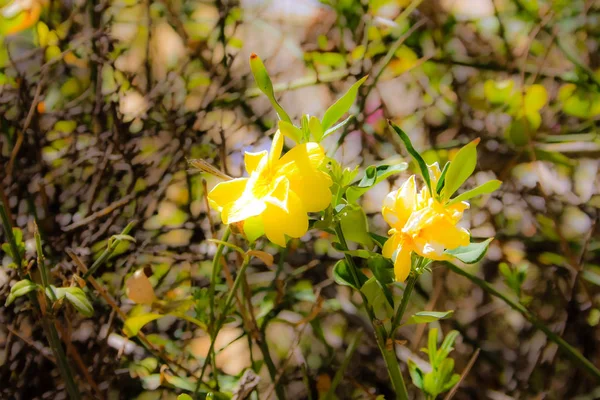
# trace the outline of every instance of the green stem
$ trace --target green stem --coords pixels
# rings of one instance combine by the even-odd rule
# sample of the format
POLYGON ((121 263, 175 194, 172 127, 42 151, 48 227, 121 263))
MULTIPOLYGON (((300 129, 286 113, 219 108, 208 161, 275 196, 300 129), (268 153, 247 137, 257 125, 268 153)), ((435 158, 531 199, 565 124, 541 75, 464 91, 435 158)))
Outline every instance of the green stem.
POLYGON ((405 312, 411 295, 419 276, 419 271, 414 271, 409 278, 402 296, 401 303, 393 319, 392 324, 390 337, 395 338, 395 333, 402 321, 403 316, 405 312))
MULTIPOLYGON (((57 362, 57 366, 65 384, 66 389, 71 400, 80 400, 80 394, 76 384, 69 364, 57 331, 55 326, 42 312, 38 301, 34 293, 30 293, 29 298, 34 306, 42 316, 42 326, 46 335, 49 344, 52 349, 57 362)), ((23 273, 22 262, 12 230, 12 225, 5 210, 4 206, 0 204, 0 216, 7 238, 15 257, 14 261, 18 266, 18 272, 21 279, 27 279, 32 280, 31 275, 23 273)), ((39 235, 36 235, 36 245, 38 245, 38 256, 43 261, 43 255, 41 251, 41 240, 38 239, 39 235)), ((48 279, 44 268, 41 272, 44 289, 47 287, 48 279)))
POLYGON ((583 356, 580 352, 551 330, 530 311, 520 303, 514 301, 496 289, 491 285, 482 279, 449 262, 443 262, 449 269, 458 274, 465 277, 490 294, 500 299, 512 308, 520 313, 536 328, 543 332, 549 340, 555 343, 562 352, 583 370, 587 372, 600 383, 600 371, 596 366, 583 356))
POLYGON ((218 246, 215 254, 213 258, 212 265, 211 278, 208 291, 210 307, 210 326, 212 330, 213 328, 215 317, 214 311, 215 309, 215 296, 216 284, 220 269, 221 264, 220 261, 222 255, 225 247, 224 243, 226 243, 229 238, 231 231, 229 225, 228 225, 225 230, 218 246))
POLYGON ((341 365, 338 369, 330 386, 327 392, 323 398, 323 400, 329 400, 333 399, 335 391, 337 387, 341 381, 353 355, 358 346, 360 340, 362 336, 362 332, 359 331, 355 334, 350 343, 346 351, 345 357, 341 365))
MULTIPOLYGON (((114 238, 109 244, 102 254, 100 256, 92 265, 87 272, 83 275, 83 279, 87 279, 91 275, 105 262, 109 259, 109 258, 114 252, 119 244, 121 243, 122 239, 118 239, 114 238)), ((136 222, 132 221, 123 230, 120 235, 128 235, 132 228, 135 226, 136 222)))
MULTIPOLYGON (((232 303, 246 270, 250 263, 250 257, 246 256, 238 274, 235 279, 232 287, 226 299, 224 308, 215 323, 215 326, 211 335, 211 343, 207 354, 212 354, 214 350, 214 346, 216 338, 225 321, 227 315, 232 303)), ((195 393, 198 393, 206 369, 207 363, 205 362, 200 376, 197 382, 195 393)), ((217 257, 216 253, 215 257, 217 257)))
MULTIPOLYGON (((396 394, 396 400, 408 400, 408 393, 401 371, 395 351, 395 344, 392 337, 391 346, 387 347, 387 333, 384 327, 377 319, 371 307, 368 303, 368 300, 362 291, 358 290, 361 296, 375 333, 378 346, 384 358, 391 381, 396 394)), ((349 254, 344 253, 345 259, 353 278, 356 287, 359 288, 361 287, 357 272, 358 268, 349 254)), ((348 247, 340 223, 335 224, 335 231, 342 249, 347 251, 348 247)))
POLYGON ((285 400, 286 396, 285 391, 283 385, 277 384, 277 370, 275 365, 270 354, 268 346, 266 342, 266 335, 263 329, 261 333, 261 338, 257 341, 262 354, 270 376, 275 388, 276 395, 279 400, 285 400))

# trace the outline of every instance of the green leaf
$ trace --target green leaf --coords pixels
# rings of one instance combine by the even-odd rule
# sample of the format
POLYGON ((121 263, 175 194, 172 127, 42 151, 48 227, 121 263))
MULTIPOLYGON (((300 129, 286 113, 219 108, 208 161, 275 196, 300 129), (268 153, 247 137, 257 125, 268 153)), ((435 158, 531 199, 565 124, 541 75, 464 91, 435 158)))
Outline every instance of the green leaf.
POLYGON ((407 169, 408 164, 404 162, 392 165, 369 166, 365 171, 363 178, 356 184, 350 187, 346 191, 346 197, 349 203, 354 203, 372 187, 392 175, 403 171, 407 169))
POLYGON ((548 161, 552 163, 569 167, 573 167, 578 163, 575 161, 568 157, 563 154, 558 152, 548 151, 538 148, 534 148, 536 159, 539 161, 548 161))
POLYGON ((333 269, 333 275, 334 279, 338 284, 352 287, 356 289, 360 289, 368 279, 366 275, 359 270, 356 271, 358 276, 359 282, 359 287, 356 286, 355 281, 345 260, 339 260, 335 265, 333 269))
POLYGON ((243 228, 244 234, 249 243, 253 243, 264 234, 264 225, 262 221, 262 216, 255 216, 249 218, 245 220, 243 224, 243 228))
POLYGON ((13 285, 7 298, 4 306, 9 306, 17 298, 27 294, 37 289, 38 285, 28 279, 24 279, 17 282, 13 285))
POLYGON ((436 189, 436 193, 440 194, 443 188, 445 183, 445 179, 450 163, 451 162, 446 162, 446 164, 444 166, 437 184, 436 189))
POLYGON ((377 279, 381 284, 386 285, 394 282, 394 267, 392 262, 388 259, 379 254, 374 254, 368 259, 367 264, 369 268, 377 279))
POLYGON ((460 375, 455 373, 455 374, 452 375, 450 379, 446 381, 442 388, 442 393, 448 391, 458 383, 460 379, 460 375))
POLYGON ((136 336, 142 327, 149 323, 164 316, 160 314, 150 313, 135 316, 127 318, 124 324, 124 331, 127 337, 131 337, 136 336))
POLYGON ((393 263, 388 259, 378 254, 370 256, 367 262, 368 267, 372 272, 383 292, 393 311, 394 306, 394 302, 392 293, 387 285, 394 281, 394 276, 393 263))
POLYGON ((370 234, 371 238, 375 241, 377 245, 382 249, 385 244, 385 243, 388 239, 388 237, 380 235, 370 232, 370 234))
POLYGON ((473 264, 481 260, 485 254, 493 238, 489 238, 483 242, 477 243, 470 243, 469 245, 460 247, 450 250, 446 250, 445 253, 449 254, 463 262, 467 264, 473 264))
POLYGON ((363 209, 357 206, 346 206, 338 215, 342 231, 346 239, 363 245, 366 247, 373 247, 373 242, 369 234, 368 223, 366 215, 363 209))
POLYGON ((532 128, 530 123, 527 118, 522 117, 513 120, 510 124, 506 132, 506 138, 510 143, 516 147, 522 147, 527 144, 532 133, 532 128))
POLYGON ((448 355, 453 349, 453 346, 455 341, 459 334, 459 332, 455 330, 453 330, 447 334, 442 343, 439 350, 439 355, 440 359, 445 359, 448 355))
POLYGON ((456 191, 471 175, 475 169, 477 161, 477 154, 476 147, 480 140, 481 139, 475 139, 460 149, 451 163, 446 174, 443 195, 444 199, 450 199, 451 197, 456 191))
POLYGON ((509 100, 513 92, 514 86, 514 80, 509 80, 499 81, 487 80, 484 84, 484 95, 490 103, 500 105, 506 104, 509 100))
POLYGON ((193 400, 192 397, 187 394, 182 394, 177 397, 177 400, 193 400))
POLYGON ((252 53, 250 57, 250 66, 254 77, 259 89, 267 96, 278 115, 280 119, 285 121, 291 124, 292 122, 289 116, 276 100, 272 82, 262 61, 256 54, 252 53))
POLYGON ((451 205, 463 201, 465 201, 478 196, 491 193, 495 191, 500 188, 502 182, 498 180, 491 180, 473 189, 467 191, 459 195, 453 199, 448 202, 447 205, 451 205))
POLYGON ((50 290, 54 290, 55 294, 58 299, 64 298, 73 305, 73 307, 83 315, 87 317, 93 316, 94 312, 93 308, 87 297, 82 289, 78 287, 63 287, 61 288, 53 288, 50 290))
POLYGON ((320 142, 323 137, 324 133, 324 130, 322 125, 318 118, 314 116, 309 117, 308 125, 309 129, 315 141, 320 142))
POLYGON ((346 119, 330 128, 325 131, 321 139, 321 140, 325 138, 336 131, 344 127, 347 123, 351 121, 354 117, 355 116, 351 115, 346 118, 346 119))
POLYGON ((391 292, 387 286, 383 285, 374 277, 369 278, 360 289, 367 299, 368 304, 373 310, 377 318, 383 321, 388 321, 394 313, 393 302, 393 298, 391 292))
POLYGON ((430 361, 433 367, 435 368, 435 359, 437 352, 437 336, 438 332, 437 328, 433 328, 429 330, 428 339, 428 353, 430 361))
POLYGON ((331 243, 335 249, 345 254, 347 254, 351 256, 365 259, 369 259, 371 257, 376 254, 368 250, 361 249, 353 250, 344 250, 343 246, 336 242, 331 243))
POLYGON ((548 99, 548 95, 545 87, 539 84, 535 84, 526 89, 523 103, 524 111, 526 115, 532 112, 537 112, 546 104, 548 99))
POLYGON ((424 386, 423 377, 423 373, 414 362, 410 359, 408 359, 407 362, 410 376, 414 385, 420 389, 422 390, 424 386))
POLYGON ((134 243, 136 242, 135 238, 129 235, 123 234, 116 234, 118 235, 113 235, 111 238, 112 240, 127 241, 134 243))
POLYGON ((428 168, 426 163, 419 153, 415 150, 407 134, 399 127, 388 120, 388 123, 394 130, 398 135, 404 144, 406 148, 409 153, 413 158, 418 165, 424 180, 431 194, 433 194, 431 186, 431 182, 428 168))
POLYGON ((185 390, 191 392, 195 390, 195 385, 190 378, 176 376, 165 373, 163 375, 166 382, 176 388, 185 390))
POLYGON ((344 95, 328 108, 323 117, 321 123, 324 131, 326 131, 342 117, 350 108, 354 102, 358 94, 358 90, 368 77, 368 75, 355 82, 344 95))
POLYGON ((303 133, 301 129, 286 121, 280 120, 278 124, 279 129, 283 135, 288 137, 293 140, 297 143, 303 143, 303 133))
POLYGON ((450 317, 453 313, 453 310, 443 312, 429 311, 424 311, 418 312, 412 315, 407 321, 404 325, 410 325, 415 324, 428 323, 436 321, 450 317))

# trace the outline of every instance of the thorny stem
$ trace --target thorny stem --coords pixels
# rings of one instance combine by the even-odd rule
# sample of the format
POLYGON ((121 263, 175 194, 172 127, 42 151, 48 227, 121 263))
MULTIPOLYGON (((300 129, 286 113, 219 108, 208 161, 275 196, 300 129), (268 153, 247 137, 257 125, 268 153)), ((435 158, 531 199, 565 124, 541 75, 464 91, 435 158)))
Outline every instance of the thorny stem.
MULTIPOLYGON (((389 338, 382 324, 377 319, 371 307, 368 303, 368 300, 362 291, 358 290, 360 294, 364 304, 375 333, 378 346, 383 356, 394 389, 396 393, 396 400, 408 400, 408 392, 402 374, 395 351, 395 345, 393 338, 389 338), (388 347, 388 340, 390 340, 390 344, 388 347)), ((346 262, 348 266, 356 287, 360 288, 360 283, 357 271, 357 267, 352 258, 349 254, 344 253, 346 262)), ((335 226, 336 235, 340 243, 342 250, 349 250, 340 224, 338 222, 335 226)))
POLYGON ((598 381, 596 382, 600 382, 600 370, 591 362, 583 356, 580 352, 551 330, 530 311, 520 303, 512 300, 504 294, 482 279, 468 272, 454 264, 449 262, 443 262, 449 269, 458 274, 465 277, 478 286, 490 294, 500 299, 512 308, 522 314, 533 326, 541 331, 546 335, 548 339, 555 343, 561 351, 573 361, 580 368, 588 373, 598 381))

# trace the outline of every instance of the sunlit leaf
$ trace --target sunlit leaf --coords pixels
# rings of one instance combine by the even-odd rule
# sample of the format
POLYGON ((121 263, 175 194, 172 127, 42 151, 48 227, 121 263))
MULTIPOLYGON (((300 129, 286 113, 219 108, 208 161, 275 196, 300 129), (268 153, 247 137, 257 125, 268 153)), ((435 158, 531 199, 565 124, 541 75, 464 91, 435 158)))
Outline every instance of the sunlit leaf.
POLYGON ((472 264, 477 262, 481 260, 484 256, 493 238, 491 238, 479 243, 470 243, 469 245, 450 250, 446 250, 445 253, 449 254, 463 262, 467 264, 472 264))
POLYGON ((408 325, 426 323, 437 321, 441 319, 445 319, 449 317, 453 314, 453 310, 443 312, 429 311, 424 311, 418 312, 412 315, 407 321, 404 325, 408 325))
POLYGON ((367 247, 371 247, 373 243, 369 233, 368 222, 364 211, 361 207, 355 206, 353 207, 345 207, 343 211, 338 214, 338 216, 344 236, 346 239, 363 245, 367 247))
POLYGON ((127 318, 124 324, 124 330, 125 334, 129 337, 136 336, 142 327, 149 323, 164 316, 160 314, 148 313, 127 318))
POLYGON ((280 130, 282 134, 288 137, 293 140, 297 143, 303 143, 303 134, 301 129, 286 121, 280 120, 278 124, 280 130))
POLYGON ((480 140, 479 139, 475 139, 459 150, 455 157, 451 162, 445 177, 445 182, 443 192, 444 199, 449 199, 456 191, 471 175, 475 169, 477 161, 477 154, 476 147, 480 140))
POLYGON ((9 294, 4 305, 9 306, 17 298, 27 294, 37 289, 38 285, 31 281, 26 279, 24 279, 19 281, 12 286, 9 294))
POLYGON ((472 198, 493 192, 500 188, 502 182, 498 180, 491 180, 473 189, 467 191, 450 200, 447 204, 450 205, 463 201, 466 201, 472 198))
POLYGON ((392 175, 403 171, 407 169, 408 164, 403 162, 395 165, 390 165, 370 166, 365 170, 365 174, 361 180, 356 184, 350 187, 346 191, 346 197, 349 203, 354 203, 372 187, 392 175))
POLYGON ((253 75, 260 90, 267 96, 278 115, 280 119, 285 121, 291 124, 292 122, 289 116, 276 100, 272 82, 262 61, 256 54, 252 53, 250 57, 250 64, 253 75))
POLYGON ((434 193, 432 191, 431 182, 427 165, 419 153, 415 150, 409 137, 401 128, 394 124, 390 121, 387 121, 401 139, 409 153, 413 158, 418 165, 421 172, 423 178, 430 192, 430 193, 434 193))
POLYGON ((352 85, 348 91, 332 105, 328 108, 323 117, 321 123, 324 131, 326 131, 342 117, 350 108, 354 102, 358 94, 358 90, 368 77, 369 76, 365 76, 352 85))

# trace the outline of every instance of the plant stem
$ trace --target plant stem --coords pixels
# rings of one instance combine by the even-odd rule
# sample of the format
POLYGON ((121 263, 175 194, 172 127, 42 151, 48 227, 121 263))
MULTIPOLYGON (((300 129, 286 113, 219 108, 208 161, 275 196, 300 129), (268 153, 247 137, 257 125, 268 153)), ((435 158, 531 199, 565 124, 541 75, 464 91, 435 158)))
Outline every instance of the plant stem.
MULTIPOLYGON (((80 394, 75 382, 73 375, 57 331, 55 326, 44 314, 34 293, 30 293, 29 298, 35 308, 41 315, 42 326, 46 335, 49 344, 52 349, 57 362, 57 366, 65 384, 66 389, 71 400, 80 400, 80 394)), ((12 230, 12 225, 9 219, 5 208, 0 203, 0 216, 5 233, 15 258, 14 262, 18 265, 18 272, 21 279, 32 279, 29 273, 24 273, 21 259, 12 230)), ((38 234, 36 237, 36 245, 38 245, 38 261, 40 257, 43 263, 43 255, 41 251, 41 241, 38 234)), ((40 267, 44 289, 46 289, 48 282, 45 268, 40 267)))
POLYGON ((411 274, 404 290, 400 305, 393 319, 392 324, 390 336, 391 338, 395 338, 395 333, 397 329, 400 325, 408 304, 408 302, 414 288, 419 276, 419 272, 416 271, 411 274))
POLYGON ((211 276, 208 293, 210 306, 209 305, 210 313, 210 322, 209 326, 213 329, 215 318, 214 310, 215 308, 215 295, 216 283, 220 270, 221 263, 220 260, 223 253, 225 247, 224 243, 226 243, 229 238, 231 231, 228 224, 218 245, 216 252, 213 258, 211 276))
MULTIPOLYGON (((87 273, 84 274, 83 279, 87 279, 91 275, 105 262, 109 259, 109 258, 114 252, 119 244, 121 243, 122 239, 115 239, 110 242, 109 240, 109 245, 107 247, 97 260, 91 265, 87 273)), ((128 235, 131 230, 135 225, 137 221, 132 221, 123 230, 120 235, 128 235)))
POLYGON ((358 346, 360 340, 362 336, 362 332, 358 331, 353 337, 346 351, 345 357, 341 365, 338 369, 330 386, 327 392, 323 398, 323 400, 329 400, 333 399, 334 394, 337 387, 341 381, 353 355, 358 346))
MULTIPOLYGON (((384 358, 391 381, 396 394, 396 400, 408 400, 408 392, 402 374, 395 351, 395 344, 392 337, 389 347, 387 342, 388 338, 384 327, 377 319, 371 307, 368 303, 368 300, 362 291, 358 290, 360 294, 374 330, 378 346, 384 358)), ((344 253, 346 262, 352 275, 356 288, 362 287, 358 278, 357 267, 350 255, 344 253)), ((342 250, 349 250, 339 222, 335 226, 335 231, 341 246, 342 250)))
POLYGON ((563 353, 580 368, 588 373, 595 378, 597 382, 600 382, 600 370, 591 362, 583 356, 580 352, 551 330, 530 311, 522 304, 512 300, 504 294, 482 279, 469 273, 456 265, 449 262, 443 262, 449 269, 458 274, 465 277, 490 294, 500 299, 512 308, 520 313, 536 328, 543 332, 550 341, 554 342, 563 353))
MULTIPOLYGON (((214 350, 216 338, 225 321, 227 315, 232 303, 246 270, 250 263, 250 257, 246 256, 238 274, 235 279, 232 287, 227 296, 223 310, 215 322, 214 330, 212 330, 210 347, 207 354, 210 355, 214 350)), ((197 383, 195 393, 198 393, 206 368, 207 364, 205 361, 200 377, 199 376, 197 383)))
POLYGON ((270 376, 274 386, 277 397, 280 400, 285 400, 286 396, 285 391, 283 385, 277 384, 277 370, 270 354, 269 349, 266 342, 266 335, 264 331, 265 326, 261 332, 261 337, 257 341, 262 354, 270 376))

